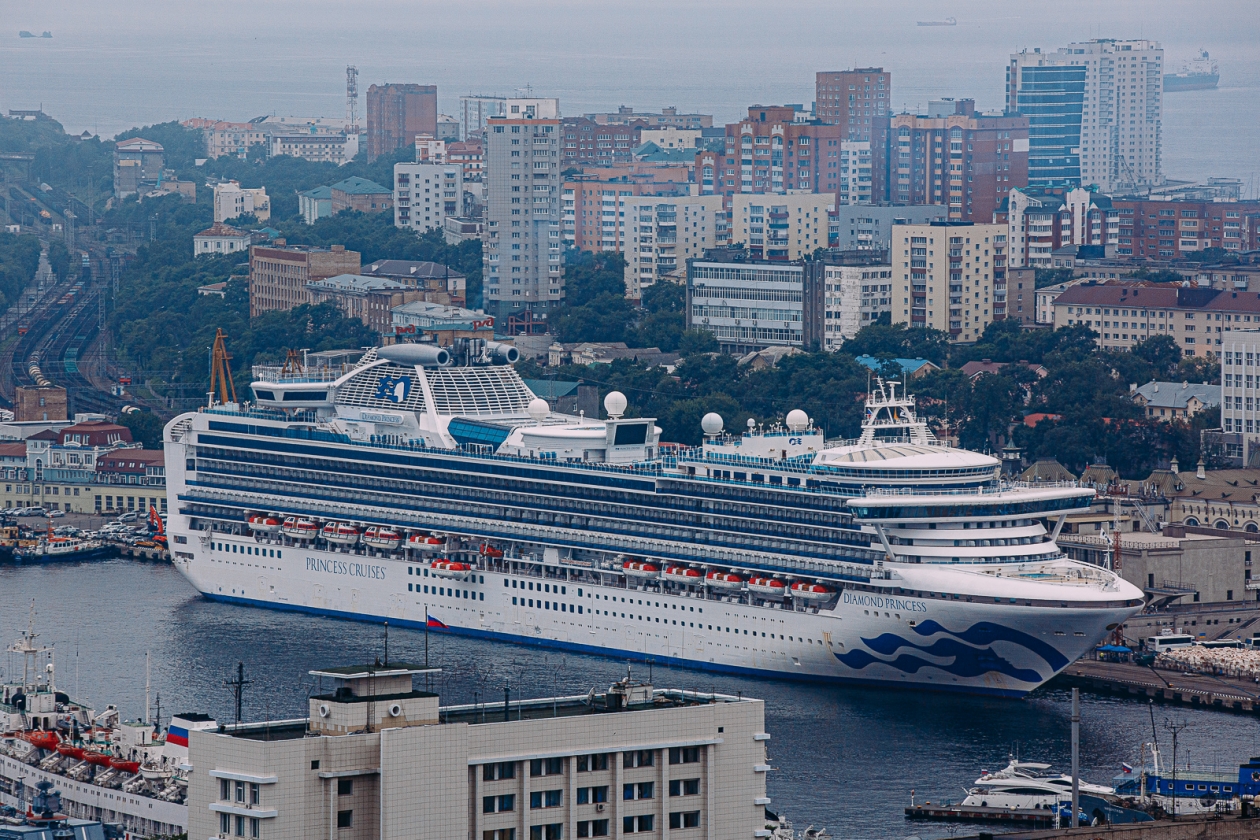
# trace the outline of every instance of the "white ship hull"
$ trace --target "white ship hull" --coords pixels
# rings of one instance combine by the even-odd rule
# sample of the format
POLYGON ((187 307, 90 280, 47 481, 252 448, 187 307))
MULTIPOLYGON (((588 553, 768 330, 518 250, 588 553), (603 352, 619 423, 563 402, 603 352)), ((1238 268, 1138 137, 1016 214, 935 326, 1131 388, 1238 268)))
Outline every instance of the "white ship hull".
POLYGON ((535 576, 478 569, 463 582, 424 575, 428 564, 396 557, 373 557, 306 546, 262 542, 250 536, 188 533, 174 564, 204 596, 213 600, 421 628, 431 616, 453 633, 724 672, 793 679, 848 682, 1018 696, 1028 693, 1065 668, 1132 612, 1132 608, 1043 608, 947 600, 939 597, 886 597, 846 590, 832 609, 794 608, 790 601, 753 605, 632 587, 573 582, 537 574, 560 575, 569 567, 559 563, 535 566, 535 576), (279 553, 279 558, 244 553, 261 548, 279 553))

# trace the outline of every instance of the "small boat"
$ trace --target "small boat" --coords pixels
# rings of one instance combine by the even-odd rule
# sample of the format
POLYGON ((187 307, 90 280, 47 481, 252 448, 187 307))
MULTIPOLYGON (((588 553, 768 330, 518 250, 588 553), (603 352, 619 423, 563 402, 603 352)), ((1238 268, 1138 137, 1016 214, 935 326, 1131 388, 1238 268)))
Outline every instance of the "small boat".
POLYGON ((445 546, 445 540, 432 535, 418 534, 414 534, 407 539, 408 546, 413 549, 426 552, 435 552, 443 550, 445 546))
POLYGON ((748 590, 752 593, 761 597, 781 599, 786 596, 787 585, 783 580, 758 576, 754 576, 748 580, 748 590))
POLYGON ((255 515, 249 517, 247 525, 251 531, 263 533, 272 534, 280 532, 284 524, 276 517, 264 515, 255 515))
POLYGON ((480 552, 483 556, 495 559, 503 557, 504 552, 500 549, 488 543, 482 543, 480 547, 480 552))
POLYGON ((157 767, 141 765, 139 772, 142 777, 147 780, 153 781, 169 779, 173 776, 173 770, 157 767))
POLYGON ((949 27, 956 26, 957 22, 955 18, 951 16, 942 20, 937 20, 917 21, 917 26, 924 27, 949 27))
POLYGON ((433 561, 430 565, 430 569, 432 574, 437 577, 453 579, 463 579, 471 570, 471 566, 465 563, 443 559, 433 561))
POLYGON ((52 750, 56 749, 60 742, 60 738, 55 732, 42 730, 32 730, 23 735, 23 738, 36 747, 46 750, 52 750))
POLYGON ((792 597, 800 600, 817 602, 829 600, 835 593, 831 588, 818 584, 799 581, 791 585, 790 590, 792 597))
MULTIPOLYGON (((1040 763, 1019 761, 1011 759, 1007 767, 992 773, 982 771, 982 775, 976 780, 962 804, 966 806, 1025 809, 1056 809, 1062 802, 1071 800, 1071 776, 1048 772, 1051 765, 1040 763)), ((1115 792, 1114 788, 1079 782, 1080 793, 1098 796, 1112 796, 1115 792)))
POLYGON ((710 587, 729 591, 735 591, 740 590, 744 587, 745 581, 741 576, 733 573, 715 570, 708 573, 705 580, 710 587))
POLYGON ((290 517, 283 522, 283 533, 294 540, 312 540, 319 534, 319 525, 314 521, 306 518, 290 517))
POLYGON ((139 772, 140 767, 140 763, 136 761, 128 760, 118 757, 112 757, 109 762, 109 767, 131 774, 135 774, 139 772))
POLYGON ((382 550, 394 550, 400 545, 402 539, 401 534, 391 528, 383 526, 371 526, 364 533, 362 539, 364 545, 382 550))
POLYGON ((110 767, 111 758, 108 754, 92 751, 87 751, 84 755, 84 760, 93 765, 103 767, 110 767))
POLYGON ((75 746, 69 743, 61 743, 56 748, 57 752, 64 756, 80 760, 84 759, 85 749, 75 746))
POLYGON ((657 565, 643 561, 632 560, 628 560, 623 563, 622 569, 626 576, 643 579, 654 579, 658 578, 661 570, 657 565))
POLYGON ((675 583, 685 585, 699 585, 703 580, 703 576, 700 570, 684 566, 667 566, 662 575, 662 579, 675 583))
POLYGON ((348 522, 330 522, 323 527, 322 534, 324 539, 330 542, 343 545, 354 545, 360 540, 360 533, 358 528, 348 522))

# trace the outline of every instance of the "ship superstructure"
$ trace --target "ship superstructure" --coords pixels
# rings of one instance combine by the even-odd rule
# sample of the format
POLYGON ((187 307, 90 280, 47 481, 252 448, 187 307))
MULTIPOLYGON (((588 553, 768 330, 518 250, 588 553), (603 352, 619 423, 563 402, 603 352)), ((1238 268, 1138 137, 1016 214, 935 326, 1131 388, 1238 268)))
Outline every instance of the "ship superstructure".
POLYGON ((1094 491, 1073 486, 1020 486, 1001 481, 998 459, 938 442, 894 383, 880 384, 869 398, 861 438, 829 442, 803 411, 734 436, 715 413, 703 418, 704 444, 696 448, 663 444, 653 419, 627 416, 624 395, 607 394, 607 419, 555 415, 512 369, 513 347, 463 339, 450 348, 408 343, 369 350, 353 363, 254 368, 253 402, 221 404, 175 418, 165 430, 173 562, 207 598, 449 630, 460 633, 736 672, 1022 695, 1060 671, 1141 606, 1141 593, 1110 571, 1066 559, 1052 539, 1069 512, 1088 510, 1094 491))

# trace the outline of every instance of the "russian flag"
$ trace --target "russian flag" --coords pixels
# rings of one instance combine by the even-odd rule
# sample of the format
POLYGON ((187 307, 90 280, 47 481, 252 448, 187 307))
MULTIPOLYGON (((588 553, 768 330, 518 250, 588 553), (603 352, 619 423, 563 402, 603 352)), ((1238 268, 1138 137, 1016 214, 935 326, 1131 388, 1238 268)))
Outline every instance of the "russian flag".
POLYGON ((169 726, 167 734, 167 743, 187 748, 188 744, 188 733, 186 729, 174 726, 169 726))
POLYGON ((1122 762, 1122 767, 1123 771, 1127 774, 1133 772, 1133 768, 1132 766, 1122 762))
POLYGON ((430 629, 448 629, 448 626, 439 620, 426 613, 426 626, 430 629))

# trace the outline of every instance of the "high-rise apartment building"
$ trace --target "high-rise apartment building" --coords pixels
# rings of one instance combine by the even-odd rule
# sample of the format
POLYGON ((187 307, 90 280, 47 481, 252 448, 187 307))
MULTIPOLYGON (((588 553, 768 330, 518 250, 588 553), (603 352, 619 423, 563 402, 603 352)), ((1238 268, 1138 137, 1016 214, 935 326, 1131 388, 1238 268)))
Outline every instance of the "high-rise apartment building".
POLYGON ((443 230, 447 216, 460 216, 463 199, 463 166, 457 163, 396 163, 394 167, 393 207, 396 227, 406 227, 422 233, 432 230, 443 230))
POLYGON ((1021 51, 1012 55, 1007 72, 1008 110, 1021 112, 1030 119, 1029 184, 1036 187, 1054 186, 1097 185, 1105 192, 1134 190, 1162 184, 1161 137, 1163 86, 1163 49, 1157 41, 1096 39, 1072 44, 1051 53, 1021 51))
POLYGON ((605 166, 629 162, 632 158, 631 152, 637 144, 637 126, 625 125, 601 125, 586 117, 567 117, 562 120, 562 156, 565 167, 594 165, 605 166))
POLYGON ((628 175, 620 166, 611 169, 573 175, 561 185, 561 236, 564 246, 589 251, 623 251, 629 228, 633 226, 627 204, 639 196, 688 196, 690 191, 685 167, 661 167, 656 171, 628 175))
POLYGON ((505 97, 477 95, 460 96, 460 112, 459 117, 461 137, 466 140, 483 132, 486 126, 486 121, 491 117, 504 115, 507 101, 505 97))
POLYGON ((1107 246, 1116 244, 1118 232, 1118 214, 1109 196, 1079 187, 1069 190, 1023 188, 1011 190, 1006 202, 1000 207, 994 220, 1007 222, 1009 230, 1009 263, 1012 268, 1053 268, 1053 253, 1064 246, 1107 246))
POLYGON ((840 176, 837 200, 840 205, 872 204, 872 154, 870 141, 840 141, 840 176))
POLYGON ((508 100, 506 115, 488 119, 484 177, 486 212, 483 255, 484 299, 486 311, 506 322, 510 316, 525 310, 540 318, 564 299, 563 258, 560 219, 560 124, 557 100, 508 100), (528 116, 541 112, 549 116, 528 116))
POLYGON ((373 84, 367 91, 367 150, 369 162, 414 143, 416 136, 423 134, 437 137, 437 86, 413 84, 373 84))
POLYGON ((1234 252, 1260 249, 1260 202, 1167 201, 1135 199, 1115 199, 1113 203, 1118 220, 1117 255, 1161 259, 1181 259, 1208 248, 1220 248, 1234 252))
POLYGON ((835 195, 811 193, 807 194, 794 193, 783 195, 750 195, 740 194, 732 197, 730 211, 730 234, 732 243, 743 243, 753 258, 777 261, 801 259, 819 249, 829 247, 829 214, 835 207, 835 195))
POLYGON ((626 297, 640 300, 644 289, 672 276, 677 277, 689 260, 702 257, 705 251, 719 245, 719 229, 726 231, 723 197, 719 196, 681 196, 677 197, 641 197, 627 199, 624 208, 627 222, 624 246, 626 297))
POLYGON ((892 324, 906 323, 913 327, 925 327, 948 332, 952 342, 975 342, 991 322, 1005 317, 1006 293, 1007 227, 1003 224, 975 224, 970 222, 940 221, 927 224, 894 224, 890 258, 896 280, 891 313, 892 324))
POLYGON ((816 74, 815 114, 823 123, 841 126, 844 131, 843 139, 869 142, 872 138, 872 121, 891 112, 891 75, 882 68, 857 68, 843 71, 823 71, 816 74))
POLYGON ((845 136, 841 126, 825 124, 817 120, 796 123, 796 108, 789 106, 751 106, 746 120, 726 125, 725 152, 700 152, 697 156, 697 179, 702 194, 781 193, 791 190, 838 194, 840 187, 841 143, 845 136))
POLYGON ((803 342, 806 348, 832 351, 839 350, 845 341, 852 338, 864 327, 877 320, 882 313, 891 312, 895 286, 894 274, 883 253, 869 252, 832 252, 806 262, 804 275, 803 342))
POLYGON ((895 205, 937 205, 945 208, 949 220, 992 223, 993 214, 1012 188, 1025 187, 1028 181, 1029 117, 1018 114, 992 115, 976 112, 973 99, 931 101, 925 115, 898 114, 890 118, 888 145, 873 150, 874 168, 886 172, 887 194, 880 197, 895 205))

